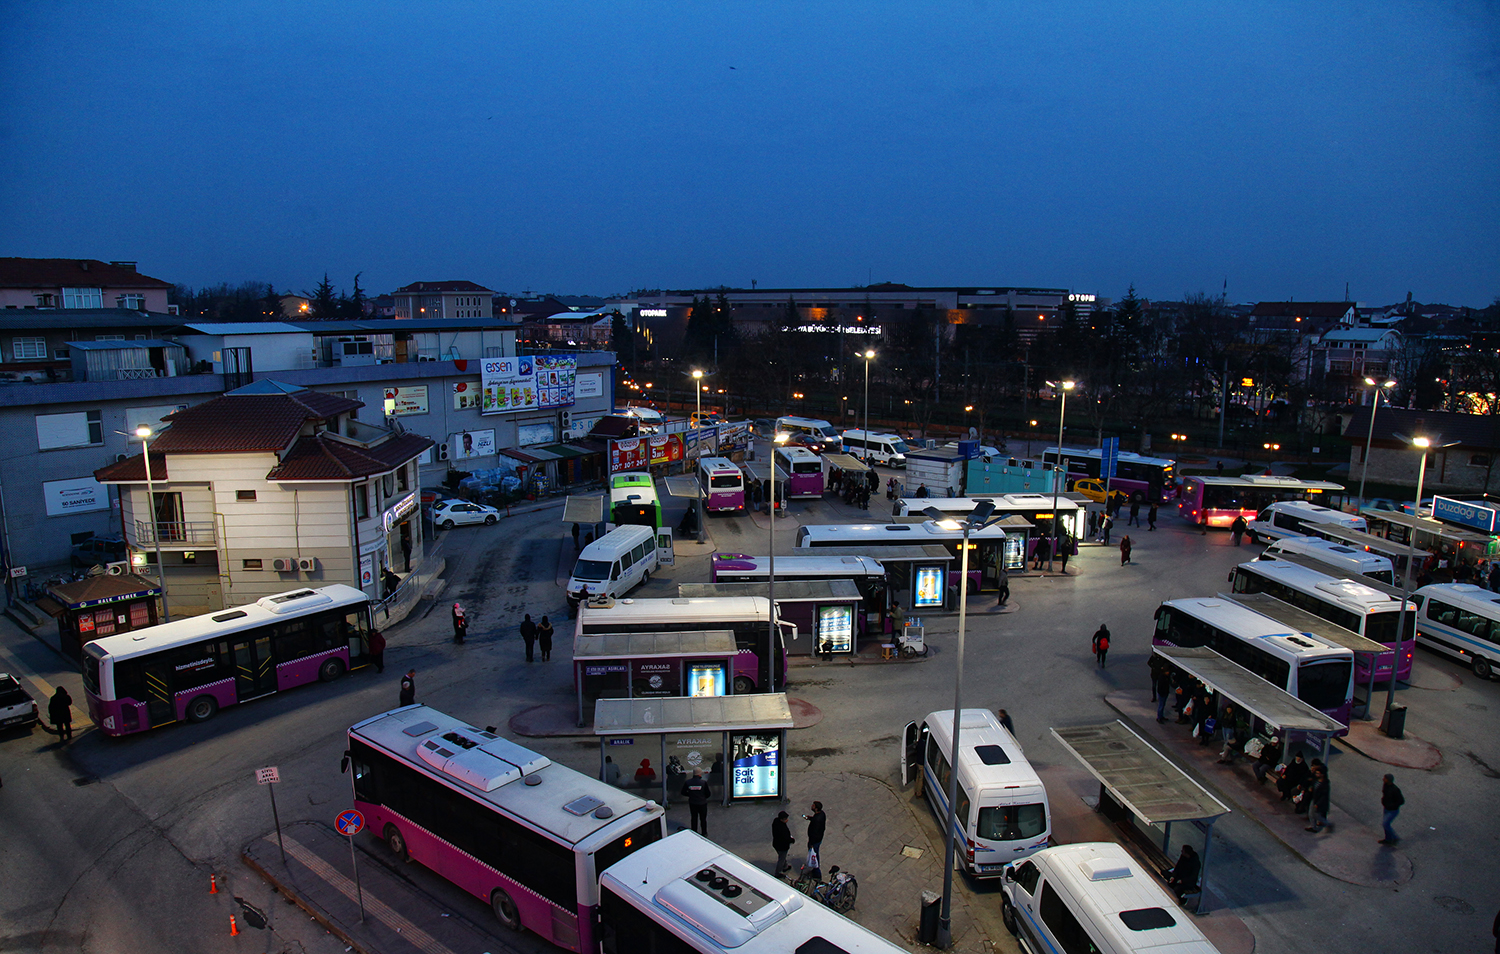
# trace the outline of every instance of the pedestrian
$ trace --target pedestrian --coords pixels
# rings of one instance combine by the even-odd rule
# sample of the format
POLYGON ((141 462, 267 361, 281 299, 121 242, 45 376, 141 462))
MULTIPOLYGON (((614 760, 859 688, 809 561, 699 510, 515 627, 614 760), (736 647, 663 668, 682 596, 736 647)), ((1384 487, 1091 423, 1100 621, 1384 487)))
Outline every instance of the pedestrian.
POLYGON ((826 829, 826 818, 821 801, 814 800, 811 805, 811 814, 803 816, 809 821, 807 832, 808 855, 807 864, 809 868, 820 869, 820 850, 826 829))
POLYGON ((1491 561, 1488 579, 1488 588, 1493 592, 1500 592, 1500 559, 1491 561))
POLYGON ((549 620, 548 616, 544 615, 537 629, 538 648, 543 662, 549 661, 551 652, 554 629, 549 620))
POLYGON ((465 613, 460 603, 454 602, 452 610, 453 642, 460 645, 464 643, 467 629, 467 621, 465 613))
POLYGON ((1308 815, 1309 825, 1305 830, 1316 833, 1326 826, 1332 831, 1333 825, 1327 818, 1330 805, 1331 790, 1325 766, 1320 765, 1313 770, 1313 778, 1308 815))
POLYGON ((711 792, 710 784, 702 777, 701 769, 694 768, 691 777, 683 784, 680 794, 688 799, 690 815, 690 826, 692 830, 707 837, 707 807, 711 792))
POLYGON ((529 614, 525 614, 523 621, 520 625, 519 630, 525 645, 525 660, 529 663, 534 662, 534 646, 537 634, 537 628, 529 614))
POLYGON ((1217 476, 1223 476, 1224 464, 1222 460, 1218 460, 1216 463, 1216 470, 1217 476))
POLYGON ((771 824, 772 845, 777 854, 775 873, 778 878, 792 867, 787 861, 787 854, 795 840, 791 833, 787 820, 789 816, 786 811, 780 811, 771 824))
POLYGON ((1042 570, 1045 564, 1050 560, 1051 552, 1051 543, 1050 538, 1043 536, 1038 539, 1034 551, 1034 558, 1033 569, 1038 571, 1042 570))
POLYGON ((891 605, 890 617, 892 622, 894 633, 898 635, 904 631, 905 619, 905 614, 900 605, 899 601, 893 599, 891 605))
POLYGON ((1158 504, 1154 502, 1150 505, 1148 512, 1148 530, 1153 532, 1156 528, 1156 524, 1158 515, 1158 504))
POLYGON ((924 482, 922 483, 917 490, 915 496, 918 498, 925 498, 929 497, 929 492, 924 482))
POLYGON ((410 528, 408 524, 403 524, 400 540, 400 546, 404 561, 404 572, 411 573, 411 561, 412 541, 410 528))
POLYGON ((383 673, 384 661, 383 657, 386 646, 386 640, 381 631, 377 629, 372 629, 368 641, 368 651, 372 662, 376 668, 377 673, 383 673))
POLYGON ((1184 895, 1197 890, 1200 871, 1200 859, 1192 846, 1184 844, 1182 848, 1177 864, 1166 873, 1166 884, 1177 896, 1180 901, 1184 895))
POLYGON ((574 522, 571 527, 571 534, 575 547, 575 552, 581 549, 580 542, 581 529, 578 523, 574 522))
POLYGON ((1008 576, 1008 572, 1002 562, 997 567, 998 605, 1003 606, 1007 605, 1010 595, 1010 589, 1008 576))
POLYGON ((634 774, 634 780, 636 785, 643 789, 651 786, 654 782, 657 776, 655 771, 652 767, 649 758, 645 758, 641 760, 640 765, 634 774))
POLYGON ((1168 666, 1162 664, 1157 668, 1154 679, 1157 696, 1157 723, 1166 723, 1165 708, 1172 693, 1172 683, 1171 672, 1168 666))
POLYGON ((1134 495, 1131 499, 1130 511, 1128 525, 1140 526, 1139 518, 1141 506, 1141 502, 1138 495, 1134 495))
POLYGON ((58 733, 60 742, 69 742, 72 737, 72 699, 66 688, 58 685, 48 704, 48 715, 58 733))
MULTIPOLYGON (((1257 760, 1253 766, 1252 770, 1259 784, 1264 784, 1267 777, 1279 763, 1282 753, 1282 746, 1279 735, 1272 735, 1270 739, 1262 745, 1255 756, 1257 760)), ((1245 751, 1247 755, 1251 754, 1251 747, 1256 741, 1252 739, 1251 743, 1247 743, 1245 751)))
POLYGON ((1234 546, 1240 546, 1242 538, 1248 527, 1247 523, 1242 515, 1237 515, 1231 525, 1232 542, 1234 546))
POLYGON ((1121 555, 1121 565, 1123 566, 1131 562, 1132 542, 1130 536, 1126 535, 1121 538, 1119 546, 1121 555))
POLYGON ((1299 751, 1295 753, 1293 759, 1287 763, 1278 783, 1278 788, 1281 793, 1281 801, 1287 801, 1294 798, 1311 777, 1310 769, 1306 763, 1303 753, 1299 751))
POLYGON ((382 594, 382 599, 389 599, 396 591, 399 587, 401 582, 400 577, 392 571, 391 567, 384 567, 381 572, 382 594))
POLYGON ((1097 541, 1099 532, 1100 513, 1096 510, 1091 510, 1088 512, 1087 525, 1087 531, 1089 539, 1097 541))
POLYGON ((1071 538, 1064 532, 1058 542, 1057 555, 1060 562, 1060 570, 1063 575, 1067 575, 1067 564, 1073 546, 1071 538))
POLYGON ((620 771, 618 764, 614 763, 611 756, 606 755, 604 761, 603 781, 612 786, 619 787, 620 771))
POLYGON ((1404 796, 1395 782, 1392 774, 1384 774, 1381 801, 1383 810, 1382 823, 1385 837, 1378 843, 1392 845, 1401 841, 1392 828, 1392 824, 1400 812, 1401 808, 1404 804, 1404 796))
POLYGON ((415 676, 416 670, 413 668, 408 671, 406 675, 401 678, 400 685, 399 706, 403 707, 413 705, 415 701, 415 676))
POLYGON ((1015 733, 1013 723, 1006 709, 1001 708, 997 710, 998 721, 1013 737, 1015 733))
POLYGON ((1102 516, 1099 524, 1101 541, 1103 545, 1109 546, 1110 542, 1110 536, 1114 522, 1112 517, 1107 513, 1102 516))
POLYGON ((1098 668, 1106 668, 1106 658, 1110 643, 1110 633, 1106 625, 1102 623, 1099 628, 1092 636, 1092 647, 1096 656, 1098 668))
POLYGON ((1199 523, 1200 535, 1206 536, 1208 525, 1208 519, 1207 508, 1200 514, 1199 523))

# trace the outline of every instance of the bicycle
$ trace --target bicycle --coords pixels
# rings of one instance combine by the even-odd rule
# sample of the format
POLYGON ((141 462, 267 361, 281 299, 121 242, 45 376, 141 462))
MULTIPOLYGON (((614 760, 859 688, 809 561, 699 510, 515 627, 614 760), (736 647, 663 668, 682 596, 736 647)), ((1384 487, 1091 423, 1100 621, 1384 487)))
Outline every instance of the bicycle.
POLYGON ((854 908, 857 899, 858 887, 857 879, 835 866, 830 869, 828 881, 822 881, 820 869, 803 866, 800 875, 793 883, 794 887, 828 907, 841 913, 846 913, 854 908))

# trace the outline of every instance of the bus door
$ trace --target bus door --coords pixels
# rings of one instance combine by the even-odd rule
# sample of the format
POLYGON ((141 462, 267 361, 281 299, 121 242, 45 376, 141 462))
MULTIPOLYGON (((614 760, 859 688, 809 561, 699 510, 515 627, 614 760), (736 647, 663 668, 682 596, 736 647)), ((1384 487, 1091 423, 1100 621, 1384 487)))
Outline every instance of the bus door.
POLYGON ((904 729, 901 764, 902 780, 903 788, 909 783, 913 774, 919 774, 923 755, 919 743, 922 738, 917 723, 913 721, 907 723, 904 729))
POLYGON ((177 721, 172 689, 173 672, 171 667, 166 661, 149 662, 144 668, 145 693, 149 726, 155 727, 177 721))
POLYGON ((1009 533, 1006 539, 995 541, 977 541, 977 554, 971 554, 970 569, 980 569, 978 591, 998 590, 998 564, 1004 557, 1004 544, 1008 541, 1009 533), (974 562, 977 556, 977 568, 974 562))
POLYGON ((230 643, 234 663, 237 698, 240 702, 274 692, 276 688, 276 674, 271 652, 271 637, 266 635, 230 643))

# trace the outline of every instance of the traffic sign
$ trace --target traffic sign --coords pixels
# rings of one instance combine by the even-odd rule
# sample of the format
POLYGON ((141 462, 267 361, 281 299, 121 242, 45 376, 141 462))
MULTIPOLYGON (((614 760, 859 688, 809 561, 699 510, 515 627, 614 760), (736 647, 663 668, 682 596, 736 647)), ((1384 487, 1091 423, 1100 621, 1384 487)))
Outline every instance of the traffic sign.
POLYGON ((352 837, 363 829, 366 820, 360 811, 350 809, 340 813, 336 820, 336 827, 341 834, 352 837))
POLYGON ((1119 451, 1119 437, 1113 437, 1103 440, 1100 478, 1107 480, 1116 476, 1116 470, 1119 451))
POLYGON ((273 766, 261 768, 256 770, 256 779, 258 784, 263 785, 280 782, 278 767, 273 766))

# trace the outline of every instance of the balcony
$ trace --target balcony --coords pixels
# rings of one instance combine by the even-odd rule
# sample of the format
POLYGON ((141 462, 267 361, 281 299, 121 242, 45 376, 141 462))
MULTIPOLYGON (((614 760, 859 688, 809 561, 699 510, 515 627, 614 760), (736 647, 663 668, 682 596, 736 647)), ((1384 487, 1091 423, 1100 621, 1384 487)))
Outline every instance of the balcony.
POLYGON ((191 549, 214 545, 216 541, 215 524, 211 521, 181 522, 160 522, 153 526, 150 522, 136 520, 130 542, 135 548, 153 548, 157 545, 159 533, 161 547, 169 549, 191 549))

